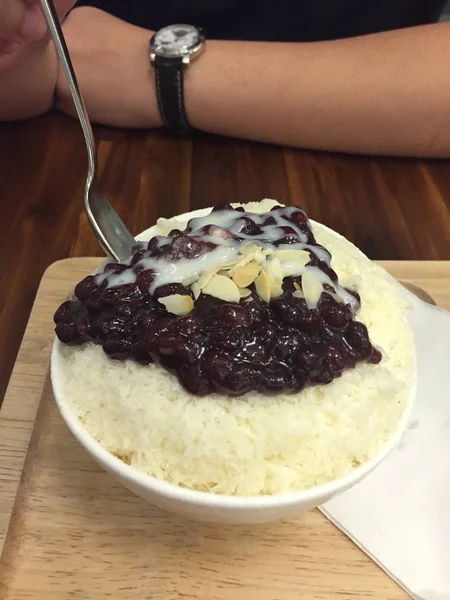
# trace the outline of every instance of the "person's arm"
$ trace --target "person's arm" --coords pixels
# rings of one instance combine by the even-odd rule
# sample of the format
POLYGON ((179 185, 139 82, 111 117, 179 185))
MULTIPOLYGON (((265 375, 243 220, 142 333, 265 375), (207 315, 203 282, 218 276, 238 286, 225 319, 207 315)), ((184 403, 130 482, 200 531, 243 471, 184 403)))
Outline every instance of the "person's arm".
MULTIPOLYGON (((17 120, 41 114, 52 106, 58 71, 55 49, 51 43, 46 24, 39 0, 0 0, 0 120, 17 120)), ((54 0, 58 16, 62 19, 74 4, 76 0, 54 0)))
POLYGON ((302 44, 211 43, 189 75, 186 91, 187 111, 193 126, 210 132, 287 145, 325 150, 375 154, 450 157, 450 70, 444 58, 450 54, 450 22, 337 41, 302 44))
MULTIPOLYGON (((301 147, 374 154, 450 157, 450 73, 445 58, 450 53, 450 24, 444 23, 337 41, 310 43, 259 43, 209 40, 202 56, 192 64, 185 78, 187 115, 194 127, 219 134, 301 147)), ((97 9, 80 7, 69 16, 64 28, 87 106, 93 119, 108 124, 131 127, 155 127, 161 124, 156 103, 153 74, 148 62, 148 42, 151 32, 127 24, 97 9)), ((72 109, 64 81, 59 78, 58 105, 69 113, 72 109)))

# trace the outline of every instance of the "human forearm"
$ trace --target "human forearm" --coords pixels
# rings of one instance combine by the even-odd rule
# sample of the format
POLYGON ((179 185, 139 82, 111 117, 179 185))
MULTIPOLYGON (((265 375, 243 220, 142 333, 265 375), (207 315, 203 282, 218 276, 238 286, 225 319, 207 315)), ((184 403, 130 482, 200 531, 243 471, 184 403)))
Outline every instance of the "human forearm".
MULTIPOLYGON (((157 105, 154 78, 148 57, 148 43, 151 32, 131 25, 114 17, 99 9, 88 7, 74 9, 62 26, 76 73, 80 89, 91 120, 101 123, 121 127, 156 127, 162 125, 157 105)), ((58 74, 56 93, 56 106, 65 112, 75 115, 74 106, 61 68, 58 74)))
POLYGON ((189 118, 195 127, 215 133, 289 145, 339 151, 397 155, 450 156, 450 72, 445 60, 450 50, 450 23, 337 41, 305 44, 286 44, 231 42, 210 42, 207 50, 189 72, 186 84, 186 99, 189 118))

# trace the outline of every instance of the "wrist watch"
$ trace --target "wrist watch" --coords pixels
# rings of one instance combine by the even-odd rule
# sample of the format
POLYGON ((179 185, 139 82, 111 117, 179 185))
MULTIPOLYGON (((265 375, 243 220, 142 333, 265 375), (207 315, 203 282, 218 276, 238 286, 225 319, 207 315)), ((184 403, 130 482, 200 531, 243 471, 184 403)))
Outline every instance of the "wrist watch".
POLYGON ((192 60, 199 56, 205 45, 205 36, 202 30, 191 25, 177 24, 165 27, 156 32, 150 40, 150 61, 155 71, 157 100, 163 123, 169 128, 179 132, 186 132, 191 129, 186 114, 184 98, 184 72, 189 66, 192 60))

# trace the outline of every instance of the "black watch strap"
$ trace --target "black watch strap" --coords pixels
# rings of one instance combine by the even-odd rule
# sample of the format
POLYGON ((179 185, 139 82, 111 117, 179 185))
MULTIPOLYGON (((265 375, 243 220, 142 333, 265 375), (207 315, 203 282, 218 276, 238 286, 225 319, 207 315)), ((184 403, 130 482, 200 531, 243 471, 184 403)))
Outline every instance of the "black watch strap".
POLYGON ((184 91, 184 78, 182 58, 167 58, 156 56, 153 64, 155 71, 157 99, 160 112, 163 122, 166 127, 181 133, 186 132, 191 130, 187 117, 185 108, 184 91))

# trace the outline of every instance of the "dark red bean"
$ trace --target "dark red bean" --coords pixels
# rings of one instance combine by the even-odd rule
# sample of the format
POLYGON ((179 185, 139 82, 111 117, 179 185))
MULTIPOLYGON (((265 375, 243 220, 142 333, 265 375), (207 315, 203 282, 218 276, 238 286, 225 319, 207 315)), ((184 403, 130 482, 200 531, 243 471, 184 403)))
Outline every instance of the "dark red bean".
POLYGON ((111 335, 104 341, 103 348, 106 354, 107 354, 112 358, 119 360, 123 360, 129 357, 130 351, 132 347, 132 342, 130 338, 121 336, 111 335))
POLYGON ((64 343, 69 345, 76 344, 81 344, 85 341, 79 333, 77 328, 75 324, 59 323, 55 327, 55 332, 59 339, 64 343))
POLYGON ((148 269, 146 270, 142 270, 138 273, 137 278, 137 284, 140 290, 143 294, 147 293, 151 284, 153 283, 155 276, 154 270, 148 269))
POLYGON ((220 306, 219 307, 216 313, 216 317, 218 321, 232 327, 247 327, 250 323, 252 319, 250 314, 242 305, 226 303, 220 306))
POLYGON ((156 288, 152 298, 157 299, 177 294, 182 295, 192 295, 191 291, 183 285, 179 283, 170 283, 172 284, 167 284, 156 288))
POLYGON ((233 368, 233 361, 226 355, 220 352, 208 352, 204 358, 203 363, 203 371, 213 383, 219 384, 229 377, 233 368))
POLYGON ((165 257, 172 260, 179 260, 185 258, 194 258, 199 256, 204 250, 204 246, 196 240, 179 231, 173 239, 173 240, 164 252, 165 257))
POLYGON ((321 295, 332 299, 327 304, 320 306, 319 311, 322 318, 326 324, 333 328, 337 329, 341 329, 346 326, 347 322, 351 316, 348 308, 344 305, 340 305, 335 301, 327 294, 323 294, 321 295))
POLYGON ((213 386, 209 379, 201 374, 197 366, 189 365, 182 365, 177 372, 180 381, 186 390, 191 393, 200 396, 204 396, 215 391, 213 386))
POLYGON ((54 320, 55 324, 62 323, 69 323, 71 319, 70 314, 70 308, 72 304, 71 301, 66 301, 58 308, 54 315, 54 320))
POLYGON ((117 273, 115 274, 120 273, 128 269, 128 265, 120 263, 108 263, 104 268, 104 272, 117 273))
POLYGON ((219 327, 215 327, 210 331, 209 336, 209 343, 212 347, 230 352, 234 351, 242 346, 242 338, 238 331, 228 328, 219 327))
POLYGON ((219 387, 219 389, 224 391, 233 395, 241 395, 249 392, 255 387, 256 377, 254 369, 248 365, 234 364, 230 373, 226 379, 219 387))
MULTIPOLYGON (((87 277, 77 284, 74 291, 76 296, 81 300, 86 300, 93 292, 97 290, 99 286, 97 282, 96 277, 91 275, 87 277)), ((114 266, 117 267, 117 263, 114 263, 114 266)))

